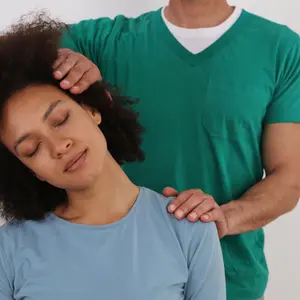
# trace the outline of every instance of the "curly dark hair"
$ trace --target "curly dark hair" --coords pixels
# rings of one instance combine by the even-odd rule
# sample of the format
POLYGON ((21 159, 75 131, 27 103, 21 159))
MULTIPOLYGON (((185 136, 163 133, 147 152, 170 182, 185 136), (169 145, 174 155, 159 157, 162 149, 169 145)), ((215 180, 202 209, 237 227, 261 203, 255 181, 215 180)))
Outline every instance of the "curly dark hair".
MULTIPOLYGON (((9 28, 0 39, 0 123, 3 116, 3 108, 6 102, 14 93, 34 84, 43 84, 52 85, 60 89, 59 82, 53 78, 53 64, 57 58, 62 29, 66 26, 61 22, 50 19, 44 12, 31 16, 30 21, 26 21, 28 16, 23 17, 19 22, 9 28)), ((66 192, 36 178, 31 171, 24 165, 1 143, 0 148, 0 195, 1 215, 6 221, 40 220, 44 218, 47 213, 55 210, 58 206, 67 204, 66 192)), ((103 117, 100 128, 106 138, 108 150, 117 162, 121 165, 126 162, 140 161, 144 159, 144 155, 140 147, 143 128, 138 122, 138 117, 131 107, 136 102, 121 96, 117 93, 112 95, 112 100, 107 94, 108 85, 98 81, 80 95, 74 95, 64 90, 76 103, 84 104, 99 111, 103 117)))

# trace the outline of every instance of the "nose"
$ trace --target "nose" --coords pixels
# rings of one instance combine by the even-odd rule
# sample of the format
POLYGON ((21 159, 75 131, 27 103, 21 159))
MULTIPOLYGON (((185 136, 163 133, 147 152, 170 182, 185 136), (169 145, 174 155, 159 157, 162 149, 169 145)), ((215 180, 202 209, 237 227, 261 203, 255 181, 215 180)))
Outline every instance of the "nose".
POLYGON ((68 138, 64 138, 62 139, 57 139, 54 141, 52 141, 52 156, 55 158, 59 159, 71 149, 73 144, 72 140, 68 138))

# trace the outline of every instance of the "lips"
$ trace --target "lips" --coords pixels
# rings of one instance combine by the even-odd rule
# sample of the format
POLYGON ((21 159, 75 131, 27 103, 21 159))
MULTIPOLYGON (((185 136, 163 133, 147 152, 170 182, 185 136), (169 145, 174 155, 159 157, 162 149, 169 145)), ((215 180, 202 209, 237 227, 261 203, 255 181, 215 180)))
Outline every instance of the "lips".
POLYGON ((73 156, 66 164, 65 169, 64 167, 64 172, 72 171, 76 169, 81 165, 80 163, 83 159, 84 158, 87 151, 87 149, 73 156))

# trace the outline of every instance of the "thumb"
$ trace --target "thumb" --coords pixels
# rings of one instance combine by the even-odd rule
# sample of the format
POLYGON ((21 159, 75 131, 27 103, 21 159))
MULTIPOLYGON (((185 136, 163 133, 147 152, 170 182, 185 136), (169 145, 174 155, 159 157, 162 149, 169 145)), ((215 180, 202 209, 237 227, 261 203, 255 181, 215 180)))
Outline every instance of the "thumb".
POLYGON ((163 189, 163 195, 166 197, 174 197, 179 195, 178 191, 175 189, 171 187, 167 187, 163 189))
POLYGON ((227 225, 225 221, 216 221, 216 225, 218 233, 220 239, 224 237, 226 235, 228 228, 227 230, 227 225))

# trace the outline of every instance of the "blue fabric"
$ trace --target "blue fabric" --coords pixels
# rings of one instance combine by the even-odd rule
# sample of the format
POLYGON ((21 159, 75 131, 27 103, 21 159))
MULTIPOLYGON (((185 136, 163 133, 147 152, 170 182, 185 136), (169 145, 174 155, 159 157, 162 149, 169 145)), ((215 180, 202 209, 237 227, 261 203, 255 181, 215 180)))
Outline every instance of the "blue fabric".
POLYGON ((214 223, 206 224, 199 222, 193 224, 186 220, 178 221, 167 212, 168 199, 146 188, 141 188, 139 196, 135 204, 128 214, 116 223, 100 226, 93 226, 70 223, 51 214, 42 221, 30 221, 6 224, 0 228, 0 300, 81 300, 85 299, 94 300, 98 299, 109 300, 178 300, 182 299, 197 300, 222 300, 226 299, 224 269, 221 248, 214 223))

